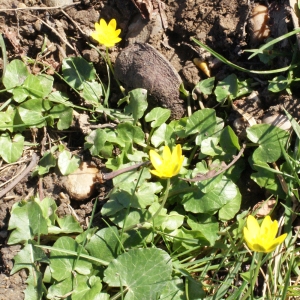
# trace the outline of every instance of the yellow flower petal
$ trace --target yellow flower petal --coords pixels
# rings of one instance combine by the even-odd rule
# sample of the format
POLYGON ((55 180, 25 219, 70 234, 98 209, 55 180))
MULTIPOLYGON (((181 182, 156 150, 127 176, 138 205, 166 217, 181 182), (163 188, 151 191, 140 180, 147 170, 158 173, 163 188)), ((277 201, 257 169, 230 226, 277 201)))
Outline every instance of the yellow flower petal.
POLYGON ((250 249, 257 252, 263 252, 267 253, 275 250, 276 247, 283 242, 287 235, 288 234, 284 234, 276 238, 276 235, 278 231, 278 223, 276 220, 274 221, 271 220, 270 216, 266 216, 260 227, 257 221, 253 216, 249 215, 247 219, 247 227, 244 227, 243 232, 245 241, 250 249))
POLYGON ((100 19, 99 23, 95 23, 95 32, 91 32, 91 37, 100 43, 107 47, 112 47, 117 43, 121 41, 121 38, 118 37, 121 32, 121 30, 120 29, 116 30, 116 28, 117 24, 115 19, 109 20, 111 21, 107 24, 105 20, 104 19, 100 19))
POLYGON ((165 146, 163 150, 163 152, 162 156, 164 161, 170 161, 172 158, 172 156, 170 148, 167 146, 165 146))
POLYGON ((117 24, 116 19, 111 19, 108 25, 108 27, 111 27, 113 31, 115 31, 117 26, 117 24))
MULTIPOLYGON (((273 222, 272 221, 269 215, 267 215, 264 219, 262 223, 261 224, 260 234, 264 234, 267 233, 271 226, 273 222)), ((278 226, 277 227, 278 229, 278 226)))
POLYGON ((155 151, 154 150, 150 150, 149 154, 150 158, 150 160, 152 164, 155 169, 158 169, 163 163, 162 157, 155 151))
POLYGON ((168 146, 164 146, 162 156, 159 155, 156 151, 152 150, 150 150, 149 154, 150 160, 155 170, 151 170, 151 173, 162 178, 170 178, 177 175, 179 172, 181 168, 184 158, 185 157, 181 155, 182 152, 181 147, 182 146, 178 145, 173 149, 172 153, 168 146))
POLYGON ((252 236, 256 237, 258 235, 260 231, 260 227, 257 220, 251 215, 249 215, 247 219, 247 226, 248 230, 252 230, 251 231, 252 236))
POLYGON ((156 176, 161 177, 161 173, 156 170, 150 170, 151 173, 156 176))
POLYGON ((266 248, 262 245, 257 243, 255 243, 252 245, 252 249, 250 246, 249 248, 254 251, 259 252, 264 252, 264 253, 268 252, 266 248))
POLYGON ((287 235, 287 233, 286 233, 284 234, 283 234, 275 239, 273 242, 274 245, 276 245, 275 247, 281 244, 285 239, 287 235))
POLYGON ((272 224, 271 223, 269 235, 270 239, 275 239, 276 236, 278 231, 278 223, 276 219, 272 224))
POLYGON ((243 231, 244 235, 244 238, 246 242, 250 249, 251 248, 252 250, 251 246, 252 248, 253 241, 253 237, 247 227, 244 227, 243 231))

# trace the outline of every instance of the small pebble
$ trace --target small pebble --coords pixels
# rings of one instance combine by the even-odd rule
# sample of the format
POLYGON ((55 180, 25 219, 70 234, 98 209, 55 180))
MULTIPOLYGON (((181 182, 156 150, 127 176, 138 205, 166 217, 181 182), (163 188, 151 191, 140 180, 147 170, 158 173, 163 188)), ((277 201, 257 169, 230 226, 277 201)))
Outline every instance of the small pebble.
POLYGON ((267 115, 263 118, 262 123, 268 124, 279 127, 280 128, 284 130, 289 130, 291 127, 291 123, 287 117, 286 115, 280 114, 276 114, 272 115, 267 115))
POLYGON ((43 2, 46 6, 51 7, 63 6, 72 4, 73 2, 73 0, 44 0, 43 2))

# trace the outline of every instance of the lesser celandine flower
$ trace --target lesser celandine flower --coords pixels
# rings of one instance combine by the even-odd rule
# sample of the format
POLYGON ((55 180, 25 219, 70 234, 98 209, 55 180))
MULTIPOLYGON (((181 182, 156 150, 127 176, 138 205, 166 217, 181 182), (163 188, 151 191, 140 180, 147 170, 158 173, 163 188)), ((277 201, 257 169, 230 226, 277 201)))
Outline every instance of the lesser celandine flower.
POLYGON ((99 23, 95 23, 95 31, 91 33, 91 37, 97 41, 101 44, 107 47, 112 47, 117 43, 121 41, 121 39, 118 34, 122 33, 120 29, 116 30, 117 24, 115 19, 113 19, 107 24, 105 20, 104 19, 100 19, 99 23))
POLYGON ((157 153, 156 151, 152 150, 149 151, 150 160, 154 168, 154 170, 150 170, 151 173, 161 178, 170 178, 178 174, 181 168, 184 158, 182 154, 181 144, 180 146, 179 144, 173 149, 172 154, 169 147, 165 146, 163 150, 162 156, 157 153))
POLYGON ((257 252, 261 252, 268 253, 273 251, 277 246, 283 242, 287 235, 286 233, 276 238, 278 230, 278 223, 276 220, 274 221, 271 220, 270 216, 266 216, 260 226, 257 220, 250 214, 247 219, 247 227, 244 227, 244 237, 247 244, 250 249, 257 252))

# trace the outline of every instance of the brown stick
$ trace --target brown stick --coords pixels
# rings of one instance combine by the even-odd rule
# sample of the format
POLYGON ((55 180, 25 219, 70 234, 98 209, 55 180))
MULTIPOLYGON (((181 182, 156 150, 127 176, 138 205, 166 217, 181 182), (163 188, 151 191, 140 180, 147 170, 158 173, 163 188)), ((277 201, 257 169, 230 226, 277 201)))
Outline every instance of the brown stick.
POLYGON ((10 183, 6 188, 1 191, 0 192, 0 199, 4 196, 20 182, 31 170, 35 167, 38 162, 39 158, 36 153, 33 153, 32 158, 30 163, 23 172, 10 183))
POLYGON ((150 163, 151 162, 148 161, 140 163, 130 166, 126 167, 122 169, 117 170, 109 173, 102 173, 102 179, 105 180, 109 180, 117 176, 126 172, 134 170, 142 166, 146 165, 150 163))
POLYGON ((235 156, 233 160, 227 165, 223 168, 222 167, 219 171, 213 170, 208 171, 206 174, 197 174, 195 178, 189 179, 179 178, 185 181, 192 182, 197 182, 209 179, 217 176, 222 173, 228 169, 240 158, 244 151, 246 146, 244 143, 240 151, 237 156, 235 156))

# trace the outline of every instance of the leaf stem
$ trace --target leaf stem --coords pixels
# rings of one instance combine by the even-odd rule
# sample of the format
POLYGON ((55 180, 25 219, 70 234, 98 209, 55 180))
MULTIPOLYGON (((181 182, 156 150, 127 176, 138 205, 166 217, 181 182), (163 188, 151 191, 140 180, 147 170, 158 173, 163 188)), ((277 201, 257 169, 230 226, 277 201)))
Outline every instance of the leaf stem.
POLYGON ((250 276, 250 281, 251 279, 250 285, 250 289, 248 289, 246 293, 241 299, 241 300, 245 300, 249 299, 250 292, 252 294, 251 299, 253 299, 253 294, 254 286, 258 276, 261 265, 263 254, 262 252, 255 252, 255 254, 253 258, 252 265, 254 265, 256 264, 256 267, 253 274, 253 270, 251 267, 250 276), (254 261, 255 263, 253 263, 254 261))
POLYGON ((167 181, 167 183, 164 195, 163 194, 162 202, 160 206, 156 212, 147 220, 141 223, 124 228, 123 232, 125 232, 135 228, 139 228, 143 226, 145 223, 149 223, 157 217, 165 205, 166 202, 168 198, 170 187, 170 178, 168 178, 167 181))

